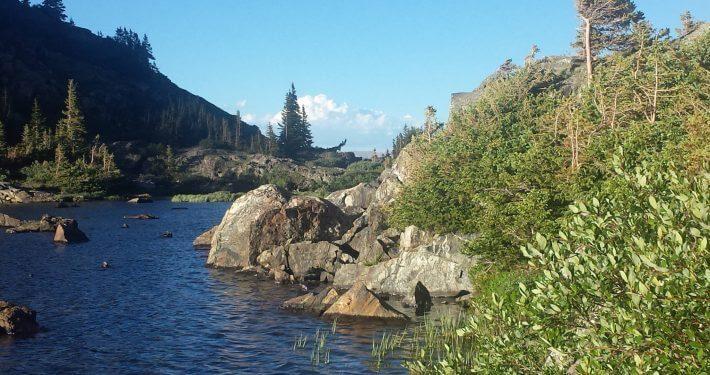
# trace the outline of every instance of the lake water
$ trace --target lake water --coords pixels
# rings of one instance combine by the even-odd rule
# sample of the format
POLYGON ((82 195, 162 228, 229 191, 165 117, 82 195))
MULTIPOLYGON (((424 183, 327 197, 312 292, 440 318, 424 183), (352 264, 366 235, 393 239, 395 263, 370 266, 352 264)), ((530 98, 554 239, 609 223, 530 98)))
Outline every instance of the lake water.
MULTIPOLYGON (((228 203, 184 204, 160 201, 151 204, 133 205, 121 202, 87 202, 76 208, 59 209, 51 205, 0 206, 0 211, 21 219, 36 219, 44 213, 77 219, 81 229, 91 238, 89 243, 65 246, 54 245, 50 233, 0 234, 0 298, 36 309, 43 331, 29 338, 0 337, 0 374, 25 373, 365 373, 373 370, 370 360, 371 340, 385 331, 399 328, 367 322, 338 324, 336 335, 328 340, 327 347, 331 349, 329 365, 312 366, 310 340, 306 348, 294 351, 295 338, 300 335, 313 335, 317 329, 330 330, 331 323, 310 315, 292 313, 278 309, 283 301, 299 294, 299 287, 277 285, 273 281, 257 280, 255 275, 205 268, 207 252, 193 250, 191 243, 196 236, 219 222, 228 203), (158 220, 124 220, 123 215, 148 213, 159 216, 158 220), (102 271, 99 266, 102 261, 108 261, 112 268, 102 271), (160 238, 163 231, 171 231, 174 238, 160 238), (180 205, 188 210, 172 210, 180 205), (122 230, 124 221, 131 227, 122 230)), ((382 372, 405 372, 395 364, 382 372)))

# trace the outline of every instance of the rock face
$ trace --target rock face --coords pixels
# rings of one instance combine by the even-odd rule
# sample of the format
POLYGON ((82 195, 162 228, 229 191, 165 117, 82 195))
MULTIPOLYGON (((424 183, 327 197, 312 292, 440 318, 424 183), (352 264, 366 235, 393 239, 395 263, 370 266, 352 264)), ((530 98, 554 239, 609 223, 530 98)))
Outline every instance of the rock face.
POLYGON ((349 290, 344 294, 329 308, 325 311, 324 316, 334 317, 339 316, 358 318, 373 318, 391 320, 401 320, 405 321, 409 319, 406 315, 396 310, 389 305, 366 287, 364 283, 358 282, 349 290))
POLYGON ((30 190, 26 190, 14 187, 5 182, 0 182, 0 204, 5 203, 19 203, 42 202, 48 202, 55 201, 56 199, 55 195, 45 192, 30 190))
POLYGON ((415 249, 420 246, 424 245, 431 242, 433 238, 432 234, 421 230, 413 225, 406 228, 402 233, 399 240, 399 249, 402 251, 410 251, 415 249))
POLYGON ((28 307, 24 306, 15 305, 5 301, 0 301, 0 335, 6 334, 9 335, 29 335, 39 331, 39 326, 36 320, 36 312, 28 307))
POLYGON ((371 183, 361 183, 356 186, 351 188, 338 191, 329 194, 326 198, 345 212, 349 214, 360 214, 368 208, 374 198, 377 187, 371 183))
POLYGON ((54 232, 61 221, 66 220, 60 217, 55 217, 45 214, 39 219, 41 220, 24 221, 19 225, 6 230, 6 232, 11 233, 44 232, 54 232))
POLYGON ((328 201, 313 197, 297 196, 290 198, 275 185, 264 185, 244 195, 235 201, 225 215, 214 234, 211 248, 207 263, 212 266, 225 267, 247 268, 257 264, 257 257, 264 251, 292 243, 329 241, 338 239, 349 228, 350 222, 340 209, 328 201))
POLYGON ((193 246, 198 249, 209 249, 211 246, 212 237, 216 231, 217 227, 216 225, 208 230, 197 237, 193 242, 193 246))
POLYGON ((87 236, 79 229, 77 221, 73 219, 65 219, 58 224, 55 233, 53 242, 68 244, 85 242, 89 240, 87 236))
POLYGON ((335 303, 340 296, 334 287, 328 287, 317 293, 310 293, 287 300, 282 304, 282 308, 291 310, 311 312, 320 315, 330 307, 334 303, 335 303))
POLYGON ((303 242, 278 246, 272 249, 263 251, 257 258, 257 264, 269 271, 281 270, 292 276, 298 281, 320 281, 324 278, 331 281, 335 273, 336 261, 341 253, 340 247, 326 241, 318 242, 303 242))
POLYGON ((436 237, 431 244, 421 246, 411 251, 402 251, 397 258, 374 265, 368 268, 366 273, 362 277, 368 288, 375 292, 407 296, 411 294, 418 282, 422 283, 433 297, 451 297, 459 295, 463 291, 472 291, 473 287, 468 276, 468 271, 478 260, 459 253, 466 242, 467 238, 451 234, 436 237))
POLYGON ((21 221, 5 214, 0 213, 0 227, 10 227, 10 228, 18 226, 21 224, 21 221))

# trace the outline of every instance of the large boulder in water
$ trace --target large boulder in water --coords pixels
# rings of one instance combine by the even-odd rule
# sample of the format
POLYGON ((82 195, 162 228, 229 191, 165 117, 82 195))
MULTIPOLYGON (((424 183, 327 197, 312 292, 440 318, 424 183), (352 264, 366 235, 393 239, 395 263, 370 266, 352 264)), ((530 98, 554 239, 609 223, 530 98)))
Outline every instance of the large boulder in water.
POLYGON ((65 219, 60 217, 56 217, 45 214, 39 219, 41 220, 24 221, 19 225, 14 227, 7 230, 8 233, 16 233, 39 232, 54 232, 61 221, 62 223, 65 219))
POLYGON ((5 301, 0 301, 0 335, 27 335, 35 333, 39 330, 39 325, 36 321, 36 312, 28 307, 16 305, 5 301))
POLYGON ((290 310, 310 312, 320 315, 339 299, 339 293, 332 287, 328 287, 317 293, 308 293, 288 300, 283 303, 281 307, 290 310))
POLYGON ((277 187, 273 185, 264 185, 238 198, 226 213, 214 234, 207 264, 218 267, 248 268, 257 264, 257 258, 263 251, 294 242, 314 242, 336 240, 349 228, 350 221, 342 211, 330 202, 319 198, 302 196, 289 197, 277 187))
POLYGON ((406 315, 398 311, 382 300, 377 295, 371 291, 361 282, 357 282, 353 287, 344 294, 329 308, 325 311, 324 316, 335 317, 340 316, 356 318, 371 318, 391 320, 401 320, 405 321, 410 319, 406 315))
POLYGON ((55 233, 53 242, 68 244, 73 243, 78 243, 85 242, 89 240, 87 236, 79 229, 77 220, 72 219, 65 219, 58 224, 55 233))
POLYGON ((212 239, 215 232, 218 226, 214 226, 205 232, 197 236, 193 242, 193 246, 198 249, 209 249, 211 246, 212 239))

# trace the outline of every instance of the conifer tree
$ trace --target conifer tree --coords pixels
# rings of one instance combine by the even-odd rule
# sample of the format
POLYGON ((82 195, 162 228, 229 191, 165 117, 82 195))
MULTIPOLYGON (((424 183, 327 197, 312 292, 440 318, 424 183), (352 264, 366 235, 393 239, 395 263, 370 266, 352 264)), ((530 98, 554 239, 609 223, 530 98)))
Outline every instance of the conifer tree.
POLYGON ((278 153, 278 138, 274 131, 274 130, 272 125, 270 121, 267 126, 266 136, 267 138, 267 150, 270 155, 274 155, 278 153))
POLYGON ((235 117, 235 133, 236 133, 234 141, 234 146, 238 149, 240 149, 241 143, 242 122, 241 115, 239 110, 237 110, 235 117))
POLYGON ((299 135, 299 128, 302 124, 302 119, 299 104, 298 106, 296 91, 293 82, 290 89, 286 94, 284 106, 281 113, 281 122, 278 124, 279 128, 279 147, 285 156, 294 157, 301 148, 301 141, 299 135))
POLYGON ((593 61, 597 56, 605 51, 619 51, 627 49, 632 45, 631 30, 633 24, 644 19, 643 13, 637 10, 633 1, 629 0, 575 0, 578 15, 582 22, 574 46, 580 49, 586 61, 588 83, 591 83, 593 75, 593 61))
POLYGON ((305 106, 301 106, 301 123, 299 127, 299 131, 301 139, 302 144, 300 146, 302 150, 309 150, 312 148, 313 140, 312 134, 310 128, 310 124, 308 121, 305 106))
POLYGON ((61 21, 65 21, 67 17, 65 13, 65 7, 62 0, 43 0, 42 4, 40 5, 40 9, 44 12, 51 17, 61 21))
POLYGON ((427 140, 430 143, 433 139, 434 134, 442 125, 437 121, 436 114, 436 109, 432 106, 428 106, 426 109, 425 114, 424 133, 427 140))
POLYGON ((68 82, 67 97, 65 103, 65 110, 62 111, 63 116, 60 120, 57 126, 57 141, 70 156, 75 157, 84 149, 86 130, 84 124, 84 118, 79 108, 76 87, 73 80, 71 78, 68 82))
POLYGON ((0 119, 0 159, 1 161, 4 157, 6 152, 7 145, 5 137, 5 127, 2 121, 0 119))
POLYGON ((682 28, 676 29, 676 33, 680 36, 685 36, 696 30, 703 22, 696 21, 690 11, 685 11, 680 17, 682 28))

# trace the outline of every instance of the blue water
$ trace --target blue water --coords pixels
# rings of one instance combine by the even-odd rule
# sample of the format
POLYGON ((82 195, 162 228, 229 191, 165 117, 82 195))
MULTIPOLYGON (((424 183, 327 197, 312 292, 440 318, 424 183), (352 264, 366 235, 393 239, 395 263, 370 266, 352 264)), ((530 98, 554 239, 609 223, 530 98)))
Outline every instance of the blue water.
MULTIPOLYGON (((58 209, 51 205, 0 206, 0 211, 21 219, 37 218, 44 213, 77 219, 80 227, 90 239, 88 243, 66 246, 54 245, 50 233, 10 234, 0 233, 0 298, 29 306, 37 311, 43 331, 29 338, 0 337, 0 374, 36 373, 365 373, 373 370, 370 360, 372 338, 397 327, 387 327, 368 322, 338 324, 337 333, 328 340, 331 364, 312 366, 310 341, 306 349, 292 350, 296 336, 316 333, 316 329, 330 329, 331 323, 309 315, 288 312, 278 309, 283 301, 299 294, 298 287, 277 285, 267 280, 258 280, 255 275, 205 268, 206 251, 195 251, 191 244, 196 236, 219 222, 229 204, 183 204, 159 201, 151 204, 133 205, 120 202, 88 202, 77 208, 58 209), (159 220, 124 220, 123 215, 148 213, 159 216, 159 220), (101 261, 108 261, 112 267, 107 270, 99 270, 101 261), (174 238, 160 238, 163 231, 171 231, 174 238), (175 206, 189 207, 185 210, 171 210, 175 206), (128 229, 120 228, 123 222, 130 224, 128 229)), ((404 372, 401 367, 395 365, 382 372, 404 372)))

